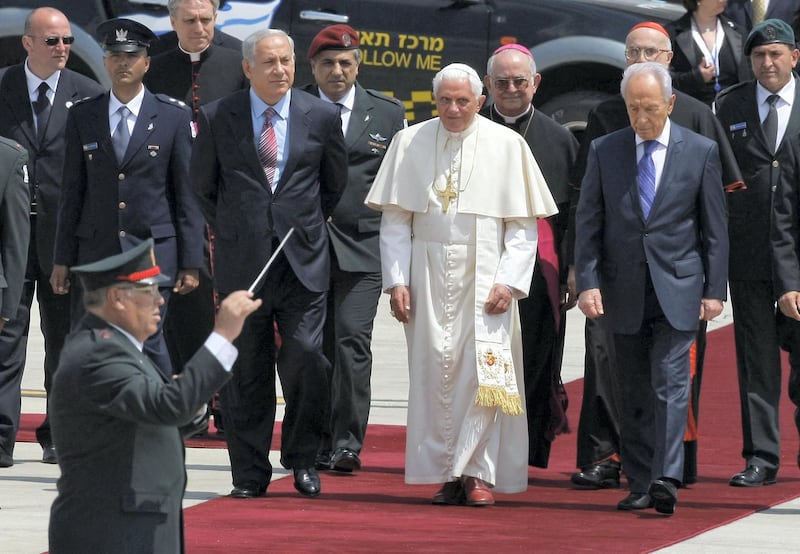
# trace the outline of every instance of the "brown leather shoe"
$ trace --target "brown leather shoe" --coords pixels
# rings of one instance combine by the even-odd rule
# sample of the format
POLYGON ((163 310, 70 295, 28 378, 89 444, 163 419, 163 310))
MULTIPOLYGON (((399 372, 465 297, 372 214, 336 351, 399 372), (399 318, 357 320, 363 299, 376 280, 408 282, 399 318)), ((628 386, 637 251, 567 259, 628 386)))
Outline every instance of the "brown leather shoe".
POLYGON ((468 506, 484 506, 493 505, 495 502, 493 496, 485 482, 480 479, 473 477, 466 477, 464 480, 463 486, 466 499, 465 504, 468 506))
POLYGON ((461 505, 465 503, 464 491, 460 480, 446 482, 432 498, 432 504, 439 505, 461 505))

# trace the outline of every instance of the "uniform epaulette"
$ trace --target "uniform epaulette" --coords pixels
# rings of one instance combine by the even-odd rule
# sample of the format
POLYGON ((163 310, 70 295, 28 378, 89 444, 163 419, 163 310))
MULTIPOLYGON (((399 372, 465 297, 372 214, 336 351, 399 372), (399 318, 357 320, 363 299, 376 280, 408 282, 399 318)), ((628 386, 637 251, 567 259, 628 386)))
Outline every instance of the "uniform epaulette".
POLYGON ((163 103, 171 105, 185 109, 189 109, 188 105, 184 102, 180 100, 170 96, 161 93, 153 94, 157 99, 163 103))
MULTIPOLYGON (((80 104, 84 102, 92 99, 96 97, 97 96, 87 96, 72 102, 67 102, 66 105, 67 109, 80 104)), ((99 95, 102 96, 103 94, 99 95)))
POLYGON ((752 82, 748 81, 743 81, 745 82, 740 82, 730 86, 720 91, 717 95, 716 100, 718 100, 733 91, 746 86, 752 82))
POLYGON ((4 137, 0 137, 0 144, 6 146, 15 150, 19 152, 25 152, 24 147, 15 141, 11 139, 4 137))
POLYGON ((368 94, 378 99, 392 103, 397 105, 402 108, 404 107, 401 101, 393 97, 381 92, 374 89, 364 89, 368 94))

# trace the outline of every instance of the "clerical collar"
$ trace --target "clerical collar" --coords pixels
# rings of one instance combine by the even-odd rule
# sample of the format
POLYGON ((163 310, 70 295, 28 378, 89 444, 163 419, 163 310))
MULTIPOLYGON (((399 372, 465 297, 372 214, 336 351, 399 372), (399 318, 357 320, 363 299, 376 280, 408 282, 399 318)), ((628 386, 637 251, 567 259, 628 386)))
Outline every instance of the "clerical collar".
POLYGON ((208 44, 206 48, 198 52, 189 52, 182 48, 179 42, 177 47, 184 53, 190 57, 190 62, 197 62, 201 60, 202 54, 206 52, 211 45, 211 43, 208 44))
POLYGON ((533 109, 532 105, 529 106, 527 110, 520 114, 516 116, 508 116, 504 114, 498 109, 496 105, 493 106, 494 111, 504 120, 507 125, 512 125, 516 124, 519 120, 524 119, 527 115, 532 113, 533 109))
POLYGON ((473 119, 469 126, 462 131, 456 132, 452 132, 447 130, 443 123, 441 123, 441 117, 440 120, 440 125, 444 136, 450 139, 457 140, 462 140, 476 131, 478 126, 478 120, 480 116, 476 114, 473 119))

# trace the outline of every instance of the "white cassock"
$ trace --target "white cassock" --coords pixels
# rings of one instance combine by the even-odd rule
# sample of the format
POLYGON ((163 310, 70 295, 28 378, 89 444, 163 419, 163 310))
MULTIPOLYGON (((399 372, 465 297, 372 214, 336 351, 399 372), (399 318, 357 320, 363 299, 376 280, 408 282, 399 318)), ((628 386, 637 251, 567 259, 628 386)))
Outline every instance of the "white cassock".
POLYGON ((408 285, 412 303, 410 322, 405 326, 410 377, 405 479, 410 484, 444 483, 465 475, 480 478, 501 493, 521 492, 527 488, 527 422, 525 417, 520 330, 515 301, 505 314, 487 315, 483 306, 494 283, 508 286, 516 300, 528 294, 536 256, 537 218, 557 214, 557 207, 525 140, 517 133, 478 115, 473 122, 463 133, 448 133, 436 118, 400 131, 393 139, 366 200, 366 205, 383 211, 380 240, 384 291, 398 285, 408 285), (456 196, 443 211, 448 175, 456 196))

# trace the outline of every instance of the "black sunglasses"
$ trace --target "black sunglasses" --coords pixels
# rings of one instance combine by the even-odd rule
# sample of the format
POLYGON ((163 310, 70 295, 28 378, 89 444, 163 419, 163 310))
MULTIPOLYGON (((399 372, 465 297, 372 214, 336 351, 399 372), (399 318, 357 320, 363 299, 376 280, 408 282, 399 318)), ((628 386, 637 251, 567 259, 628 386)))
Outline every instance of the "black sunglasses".
POLYGON ((61 37, 55 36, 48 36, 46 37, 42 37, 44 42, 47 46, 55 46, 59 44, 59 42, 63 42, 64 45, 71 45, 75 40, 75 36, 65 36, 61 37))

